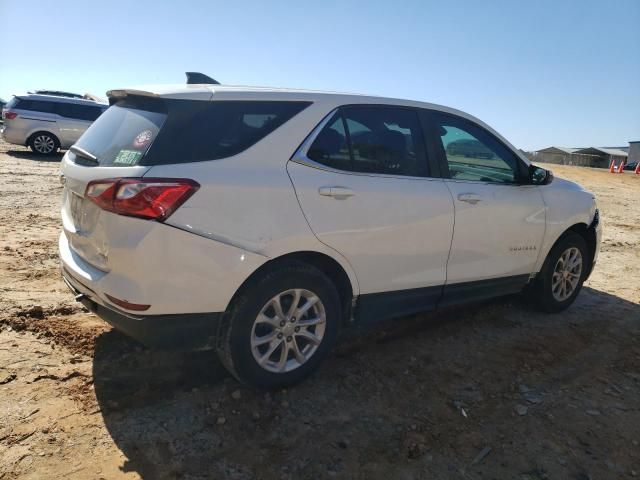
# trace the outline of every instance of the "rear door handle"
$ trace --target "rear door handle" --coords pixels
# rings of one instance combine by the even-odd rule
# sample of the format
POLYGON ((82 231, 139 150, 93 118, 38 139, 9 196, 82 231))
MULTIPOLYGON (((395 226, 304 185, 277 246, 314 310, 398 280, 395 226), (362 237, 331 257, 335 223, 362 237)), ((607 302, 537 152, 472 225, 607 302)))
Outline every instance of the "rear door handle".
POLYGON ((457 197, 459 201, 468 203, 474 205, 481 201, 482 199, 483 198, 479 195, 474 193, 462 193, 457 195, 457 197))
POLYGON ((320 195, 325 196, 333 197, 339 199, 344 199, 355 195, 355 192, 349 188, 345 187, 337 186, 323 186, 325 187, 320 187, 318 191, 320 195))

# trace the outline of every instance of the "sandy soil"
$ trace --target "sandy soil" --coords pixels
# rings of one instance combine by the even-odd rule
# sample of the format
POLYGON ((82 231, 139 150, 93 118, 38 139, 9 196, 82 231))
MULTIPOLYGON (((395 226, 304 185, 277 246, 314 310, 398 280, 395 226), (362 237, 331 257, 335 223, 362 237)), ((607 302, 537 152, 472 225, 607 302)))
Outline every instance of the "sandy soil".
POLYGON ((166 478, 297 479, 333 478, 374 479, 448 478, 587 479, 640 477, 640 176, 576 167, 552 167, 556 175, 580 182, 597 194, 605 230, 600 261, 574 306, 561 315, 543 315, 532 311, 516 297, 437 314, 409 317, 342 340, 338 350, 312 379, 289 391, 267 394, 244 389, 225 373, 212 353, 160 354, 144 350, 77 306, 59 277, 57 254, 59 183, 59 157, 47 162, 21 149, 0 143, 0 479, 85 478, 166 478))

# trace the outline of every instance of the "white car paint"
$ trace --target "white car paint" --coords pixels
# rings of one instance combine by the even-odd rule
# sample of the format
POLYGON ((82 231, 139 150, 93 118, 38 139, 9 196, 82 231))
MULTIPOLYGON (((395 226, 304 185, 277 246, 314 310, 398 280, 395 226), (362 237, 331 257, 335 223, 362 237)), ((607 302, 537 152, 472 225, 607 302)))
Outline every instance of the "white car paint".
MULTIPOLYGON (((547 255, 559 237, 571 226, 580 224, 591 225, 597 210, 595 196, 577 184, 564 179, 555 178, 554 181, 540 189, 545 205, 545 233, 533 271, 539 272, 547 255)), ((596 262, 599 254, 602 234, 602 223, 601 219, 596 232, 597 236, 593 261, 596 262)))
POLYGON ((545 208, 539 186, 529 185, 505 185, 465 181, 444 180, 451 192, 455 207, 455 228, 447 270, 447 283, 459 283, 532 273, 537 256, 537 250, 541 244, 545 231, 545 208), (463 200, 471 195, 473 204, 463 200))
POLYGON ((66 180, 60 250, 63 267, 77 280, 75 287, 100 305, 111 306, 104 293, 135 303, 152 305, 145 315, 225 311, 236 291, 249 276, 268 261, 293 252, 316 252, 333 258, 347 274, 354 296, 524 274, 536 274, 549 250, 562 233, 575 224, 590 225, 596 211, 592 196, 558 179, 548 186, 499 186, 474 182, 455 182, 440 179, 363 175, 320 169, 290 160, 301 144, 325 117, 340 105, 365 104, 402 105, 456 114, 481 126, 501 140, 528 166, 529 161, 494 130, 468 114, 434 104, 367 96, 278 89, 210 85, 178 86, 114 90, 111 95, 141 94, 149 96, 207 101, 248 100, 302 100, 314 103, 249 149, 227 159, 146 167, 82 167, 63 157, 61 171, 66 180), (100 178, 145 176, 151 177, 190 178, 200 183, 200 190, 163 223, 121 216, 98 209, 82 198, 88 182, 100 178), (347 186, 355 195, 342 199, 320 195, 318 187, 347 186), (76 215, 85 219, 80 230, 72 220, 72 195, 79 197, 76 215), (459 201, 458 196, 470 193, 482 197, 476 205, 459 201), (509 247, 535 247, 515 253, 509 247))
POLYGON ((450 194, 440 179, 363 175, 314 168, 291 161, 288 168, 303 210, 313 231, 320 240, 346 256, 356 272, 362 294, 443 285, 446 280, 446 267, 453 229, 453 207, 450 194), (350 197, 318 195, 318 185, 339 186, 350 190, 350 197))

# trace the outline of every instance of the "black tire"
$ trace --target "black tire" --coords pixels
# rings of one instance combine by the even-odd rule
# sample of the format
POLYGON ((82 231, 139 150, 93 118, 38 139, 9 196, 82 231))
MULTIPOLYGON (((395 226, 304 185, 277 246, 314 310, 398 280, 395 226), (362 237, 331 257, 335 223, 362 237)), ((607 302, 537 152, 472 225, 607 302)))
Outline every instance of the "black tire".
MULTIPOLYGON (((218 354, 226 369, 241 382, 252 387, 264 389, 279 389, 295 384, 309 376, 329 353, 335 343, 340 325, 340 302, 338 293, 333 283, 324 273, 312 266, 299 262, 290 262, 270 271, 254 281, 239 294, 226 314, 220 330, 217 345, 218 354), (272 372, 262 367, 254 357, 251 346, 252 330, 256 319, 267 303, 276 296, 290 289, 305 289, 315 294, 323 305, 326 319, 322 339, 313 354, 303 363, 292 370, 285 372, 272 372)), ((276 349, 275 356, 280 351, 276 349)))
POLYGON ((47 155, 47 156, 56 154, 60 146, 60 142, 56 136, 48 132, 35 132, 30 138, 28 144, 33 152, 40 155, 47 155))
POLYGON ((564 235, 550 251, 540 272, 529 289, 525 292, 530 304, 539 310, 550 313, 554 313, 562 311, 569 307, 575 300, 581 289, 587 274, 590 259, 586 242, 582 236, 576 233, 571 232, 564 235), (562 254, 572 248, 578 248, 582 257, 582 267, 577 285, 571 294, 564 300, 558 300, 554 295, 552 288, 552 279, 555 268, 562 254))

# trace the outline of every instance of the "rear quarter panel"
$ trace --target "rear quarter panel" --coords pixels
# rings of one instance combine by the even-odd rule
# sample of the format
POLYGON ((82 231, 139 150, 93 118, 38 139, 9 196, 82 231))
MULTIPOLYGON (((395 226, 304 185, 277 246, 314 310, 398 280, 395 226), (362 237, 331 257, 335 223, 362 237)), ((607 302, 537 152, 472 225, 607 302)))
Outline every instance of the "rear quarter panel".
POLYGON ((12 109, 19 115, 14 119, 5 123, 5 129, 6 127, 5 136, 8 142, 19 144, 26 145, 30 136, 37 132, 42 131, 48 132, 54 135, 60 140, 63 147, 65 146, 62 140, 57 121, 57 115, 48 113, 43 113, 17 109, 12 109))
POLYGON ((190 163, 152 166, 145 177, 191 178, 201 185, 200 189, 168 219, 166 223, 197 235, 271 259, 290 253, 308 251, 326 254, 338 262, 350 278, 354 295, 359 293, 358 283, 352 268, 344 257, 318 240, 312 232, 302 211, 286 169, 287 162, 308 134, 333 107, 316 104, 310 106, 262 140, 240 154, 224 159, 190 163))

